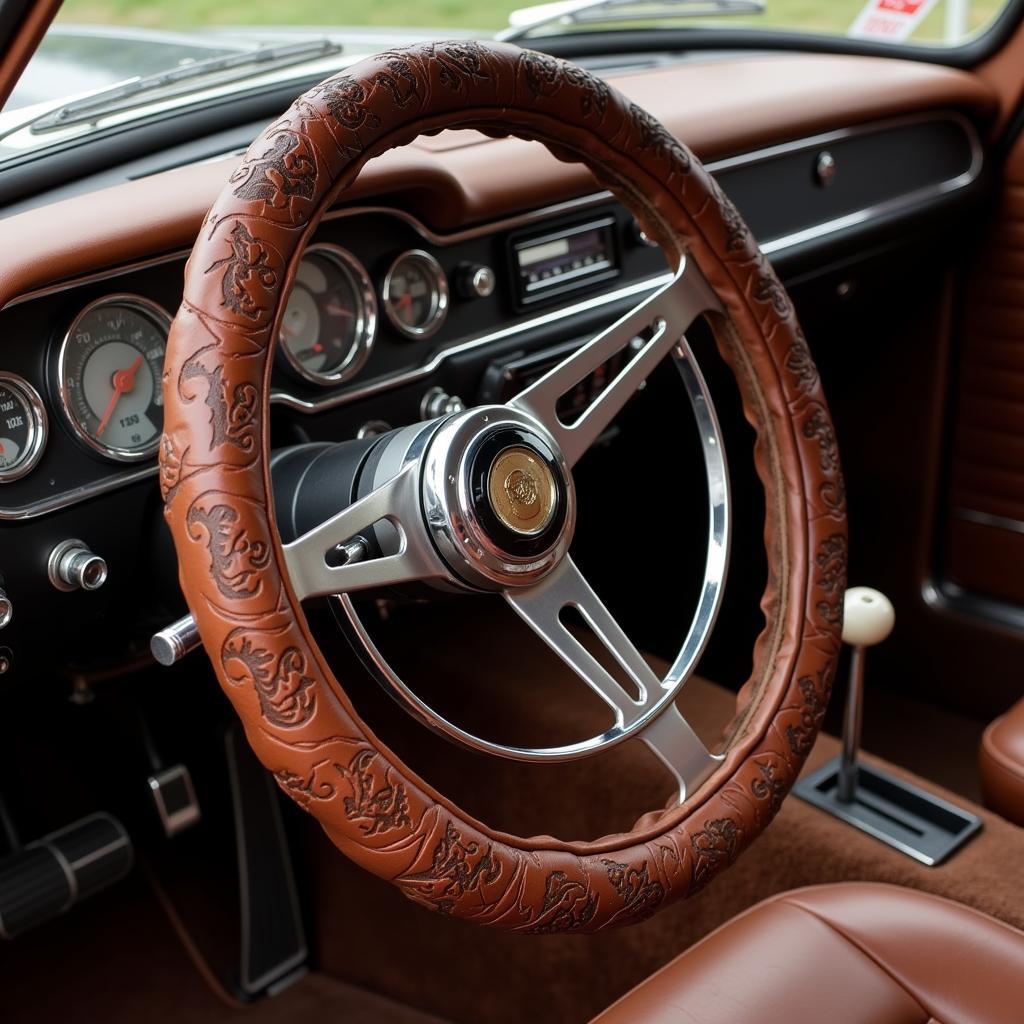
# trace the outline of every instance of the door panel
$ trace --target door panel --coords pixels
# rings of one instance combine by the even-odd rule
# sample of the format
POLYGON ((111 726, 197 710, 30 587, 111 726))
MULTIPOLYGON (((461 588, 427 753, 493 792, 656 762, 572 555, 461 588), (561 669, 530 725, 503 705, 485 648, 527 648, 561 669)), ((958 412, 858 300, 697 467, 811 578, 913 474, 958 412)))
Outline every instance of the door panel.
POLYGON ((1024 625, 1024 139, 1018 141, 1006 163, 1000 199, 975 261, 968 286, 958 372, 955 378, 954 422, 945 530, 944 577, 967 594, 997 599, 1020 607, 1021 621, 1024 625))

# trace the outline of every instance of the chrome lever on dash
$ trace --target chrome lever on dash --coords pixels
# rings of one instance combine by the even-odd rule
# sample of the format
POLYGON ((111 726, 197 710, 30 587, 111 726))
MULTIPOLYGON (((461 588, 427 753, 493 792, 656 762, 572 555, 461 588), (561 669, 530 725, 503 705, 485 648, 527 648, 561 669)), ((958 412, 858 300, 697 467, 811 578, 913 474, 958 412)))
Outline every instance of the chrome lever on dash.
MULTIPOLYGON (((194 618, 191 614, 187 614, 153 635, 150 642, 151 653, 156 661, 162 666, 169 667, 175 664, 201 645, 201 640, 194 618)), ((338 548, 345 556, 346 564, 362 560, 367 554, 367 543, 359 536, 338 548)))

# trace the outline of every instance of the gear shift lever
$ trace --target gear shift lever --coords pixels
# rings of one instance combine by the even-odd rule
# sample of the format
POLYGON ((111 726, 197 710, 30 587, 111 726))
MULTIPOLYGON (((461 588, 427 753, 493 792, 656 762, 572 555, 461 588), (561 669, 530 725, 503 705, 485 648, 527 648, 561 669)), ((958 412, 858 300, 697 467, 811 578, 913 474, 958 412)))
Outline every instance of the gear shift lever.
POLYGON ((877 590, 865 587, 847 589, 844 596, 844 621, 842 640, 852 647, 849 683, 844 719, 841 757, 838 776, 837 799, 846 804, 853 800, 857 783, 857 756, 860 745, 863 700, 864 664, 866 649, 884 641, 891 633, 895 620, 894 608, 886 596, 877 590))
POLYGON ((841 753, 812 773, 800 779, 794 789, 795 794, 812 805, 926 865, 935 865, 947 858, 983 826, 980 818, 879 766, 859 762, 862 717, 865 650, 885 640, 894 628, 895 616, 892 604, 881 592, 862 586, 845 591, 842 640, 852 647, 849 687, 844 717, 841 753))

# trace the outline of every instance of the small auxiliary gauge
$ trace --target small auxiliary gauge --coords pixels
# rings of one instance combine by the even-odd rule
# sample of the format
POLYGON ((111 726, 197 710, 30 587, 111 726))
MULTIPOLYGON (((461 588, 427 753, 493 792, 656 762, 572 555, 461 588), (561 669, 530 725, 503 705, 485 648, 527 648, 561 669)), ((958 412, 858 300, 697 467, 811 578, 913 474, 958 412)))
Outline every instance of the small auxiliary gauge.
POLYGON ((0 483, 10 482, 24 476, 38 463, 45 446, 47 434, 47 419, 45 409, 39 395, 29 383, 20 377, 7 373, 0 373, 0 483))
POLYGON ((301 376, 317 384, 328 385, 348 380, 358 372, 368 358, 375 339, 377 315, 376 294, 363 266, 352 254, 334 245, 318 244, 308 248, 302 258, 280 327, 280 346, 288 365, 301 376))
POLYGON ((56 374, 61 407, 75 435, 90 448, 108 458, 124 462, 146 459, 156 454, 163 425, 161 378, 167 339, 171 318, 161 307, 136 295, 112 295, 91 304, 78 314, 65 336, 58 354, 56 374))
POLYGON ((409 250, 396 258, 384 278, 382 292, 384 310, 391 324, 401 333, 411 338, 420 338, 432 335, 440 328, 447 314, 449 299, 448 281, 442 268, 433 256, 422 250, 409 250))

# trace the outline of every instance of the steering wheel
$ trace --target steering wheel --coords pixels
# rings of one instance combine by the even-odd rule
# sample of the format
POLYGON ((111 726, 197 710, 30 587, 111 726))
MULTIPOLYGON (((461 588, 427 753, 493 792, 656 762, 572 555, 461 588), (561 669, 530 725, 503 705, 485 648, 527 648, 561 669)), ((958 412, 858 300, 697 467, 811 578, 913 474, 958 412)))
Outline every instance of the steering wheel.
POLYGON ((838 655, 847 550, 844 493, 834 435, 817 374, 788 296, 737 212, 695 157, 649 114, 574 64, 507 45, 460 41, 393 50, 360 62, 310 90, 257 138, 204 221, 186 270, 184 297, 171 330, 164 379, 165 424, 159 478, 179 561, 181 586, 213 666, 261 762, 350 858, 435 911, 524 932, 588 931, 630 923, 698 890, 739 855, 771 820, 798 773, 820 727, 838 655), (292 280, 311 232, 368 160, 419 135, 451 127, 541 141, 558 159, 583 162, 630 210, 670 259, 672 280, 505 405, 479 407, 388 433, 355 460, 343 457, 320 478, 341 480, 332 513, 286 540, 274 512, 268 430, 271 359, 292 280), (303 601, 412 581, 497 593, 611 708, 615 723, 606 732, 570 747, 506 748, 460 730, 409 698, 413 710, 454 739, 493 754, 540 761, 583 757, 634 736, 646 742, 679 779, 679 797, 626 832, 587 843, 511 836, 472 819, 403 765, 360 718, 310 632, 303 601), (704 440, 710 497, 709 549, 703 596, 679 657, 663 680, 652 672, 568 555, 576 514, 572 467, 657 364, 671 353, 683 368, 704 440), (766 624, 720 750, 710 753, 673 704, 714 622, 728 553, 727 486, 713 408, 683 335, 698 316, 705 316, 738 384, 746 415, 756 432, 755 463, 765 491, 768 583, 762 603, 766 624), (560 419, 557 400, 618 352, 624 368, 573 423, 560 419), (629 693, 563 622, 565 608, 574 607, 635 686, 629 693))

